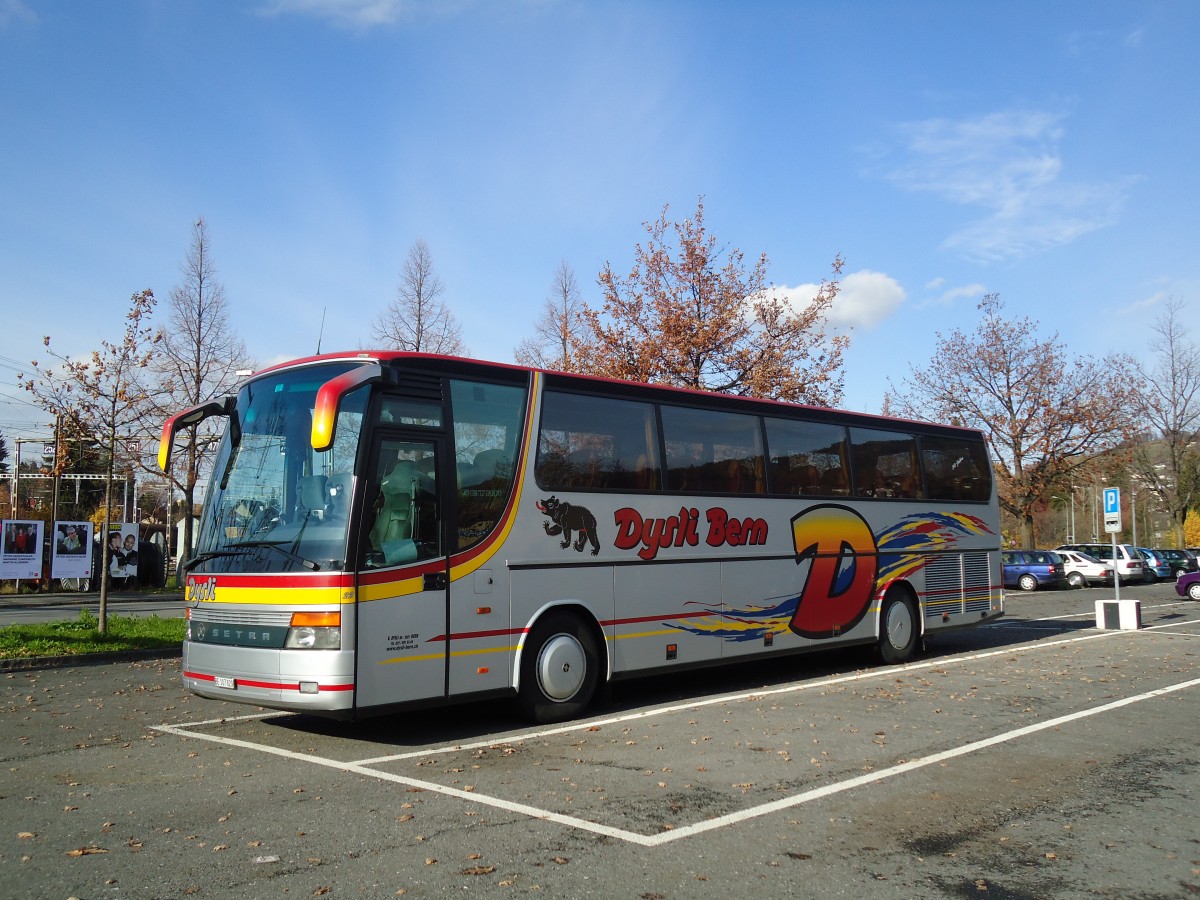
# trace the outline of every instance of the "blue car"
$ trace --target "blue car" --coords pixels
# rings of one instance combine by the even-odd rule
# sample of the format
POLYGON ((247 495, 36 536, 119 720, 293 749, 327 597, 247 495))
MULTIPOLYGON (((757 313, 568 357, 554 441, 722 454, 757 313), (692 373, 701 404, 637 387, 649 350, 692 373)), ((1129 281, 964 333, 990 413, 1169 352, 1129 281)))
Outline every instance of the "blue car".
POLYGON ((1068 583, 1062 558, 1054 551, 1032 550, 1010 550, 1002 552, 1003 582, 1005 587, 1015 587, 1027 592, 1043 588, 1065 588, 1068 583))
POLYGON ((1144 560, 1143 571, 1143 577, 1146 582, 1152 583, 1159 580, 1165 580, 1175 578, 1170 562, 1164 557, 1160 551, 1140 547, 1136 549, 1144 560))

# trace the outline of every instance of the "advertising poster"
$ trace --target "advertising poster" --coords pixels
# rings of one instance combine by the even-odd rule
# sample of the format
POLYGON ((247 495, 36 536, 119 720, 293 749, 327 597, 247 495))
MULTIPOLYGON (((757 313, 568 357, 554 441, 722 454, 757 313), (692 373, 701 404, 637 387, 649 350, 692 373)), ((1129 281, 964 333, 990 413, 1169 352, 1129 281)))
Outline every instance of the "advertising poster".
POLYGON ((41 576, 42 546, 42 533, 43 523, 39 521, 4 520, 0 526, 2 533, 2 551, 0 551, 0 578, 5 579, 38 580, 41 576))
POLYGON ((93 545, 92 539, 93 527, 91 522, 57 521, 54 525, 54 539, 51 558, 51 577, 56 579, 73 578, 91 578, 92 553, 93 545))
POLYGON ((138 561, 138 527, 136 523, 117 524, 110 524, 109 539, 109 574, 113 582, 119 585, 128 584, 132 585, 136 580, 138 561))

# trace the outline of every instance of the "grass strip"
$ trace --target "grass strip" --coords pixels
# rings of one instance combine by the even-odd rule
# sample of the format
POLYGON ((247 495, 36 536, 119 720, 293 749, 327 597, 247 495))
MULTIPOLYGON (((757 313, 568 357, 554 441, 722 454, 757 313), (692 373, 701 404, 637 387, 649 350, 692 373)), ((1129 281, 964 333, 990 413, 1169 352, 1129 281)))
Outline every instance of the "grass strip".
POLYGON ((92 610, 82 609, 77 619, 33 624, 17 624, 0 627, 0 659, 12 659, 53 656, 72 656, 133 650, 169 649, 181 645, 186 623, 181 618, 140 617, 108 615, 106 632, 102 634, 97 630, 98 620, 92 610))

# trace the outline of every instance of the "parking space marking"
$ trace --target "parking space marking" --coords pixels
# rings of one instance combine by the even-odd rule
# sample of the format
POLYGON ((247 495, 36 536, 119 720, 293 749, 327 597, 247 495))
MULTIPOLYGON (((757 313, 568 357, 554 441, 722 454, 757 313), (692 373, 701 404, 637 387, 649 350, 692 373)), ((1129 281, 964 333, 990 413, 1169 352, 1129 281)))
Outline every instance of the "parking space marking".
MULTIPOLYGON (((782 687, 714 697, 597 720, 586 720, 554 728, 513 734, 475 742, 352 761, 342 761, 225 736, 195 731, 199 727, 278 715, 271 712, 172 725, 150 726, 153 730, 183 738, 196 739, 259 752, 411 787, 646 847, 654 847, 737 824, 980 751, 1053 728, 1200 685, 1200 678, 1185 681, 998 734, 951 749, 729 814, 653 834, 643 834, 517 802, 383 771, 373 766, 423 756, 491 747, 691 710, 722 703, 738 702, 919 670, 1122 635, 1133 635, 1139 632, 1111 630, 1016 648, 1006 648, 890 667, 782 687)), ((1200 624, 1200 619, 1147 627, 1143 631, 1161 632, 1165 629, 1200 624)))

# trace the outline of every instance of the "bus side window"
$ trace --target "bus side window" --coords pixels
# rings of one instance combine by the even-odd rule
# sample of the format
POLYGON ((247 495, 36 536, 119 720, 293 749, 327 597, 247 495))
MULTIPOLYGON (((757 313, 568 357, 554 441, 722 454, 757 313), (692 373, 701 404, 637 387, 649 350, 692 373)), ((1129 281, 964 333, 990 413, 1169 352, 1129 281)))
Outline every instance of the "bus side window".
POLYGON ((921 441, 922 460, 927 486, 928 496, 933 499, 960 501, 988 501, 991 490, 990 468, 987 463, 986 450, 981 440, 968 438, 939 438, 922 436, 921 441))
POLYGON ((843 496, 848 495, 846 462, 847 454, 846 430, 843 426, 802 420, 767 418, 765 422, 770 456, 770 488, 773 494, 843 496))
POLYGON ((916 436, 908 433, 861 428, 850 428, 854 473, 855 493, 860 496, 903 498, 923 498, 924 492, 916 449, 916 436))
POLYGON ((514 480, 514 465, 519 452, 525 408, 526 390, 515 386, 452 379, 450 383, 454 423, 453 427, 455 468, 457 472, 457 549, 464 549, 480 542, 496 527, 504 513, 514 480))
POLYGON ((758 417, 739 413, 662 405, 660 411, 668 460, 668 489, 682 492, 753 494, 765 492, 764 455, 758 417))
POLYGON ((535 474, 538 485, 544 490, 653 490, 658 486, 657 435, 653 406, 647 403, 594 395, 572 394, 548 390, 544 393, 535 474))

